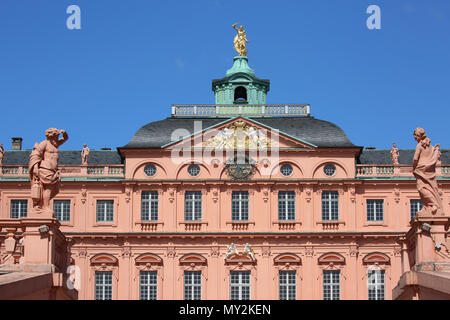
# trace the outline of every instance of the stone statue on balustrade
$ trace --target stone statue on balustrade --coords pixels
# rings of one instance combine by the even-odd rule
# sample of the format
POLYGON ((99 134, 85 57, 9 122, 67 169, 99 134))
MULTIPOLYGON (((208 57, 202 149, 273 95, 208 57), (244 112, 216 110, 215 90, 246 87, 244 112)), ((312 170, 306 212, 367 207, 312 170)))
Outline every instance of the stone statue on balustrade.
POLYGON ((394 142, 390 152, 391 152, 391 158, 392 162, 394 165, 398 165, 399 163, 399 151, 397 147, 395 142, 394 142))
POLYGON ((5 153, 5 151, 3 147, 3 144, 0 144, 0 166, 2 165, 2 161, 5 153))
POLYGON ((87 165, 88 158, 90 151, 90 150, 85 143, 83 146, 82 152, 81 150, 82 165, 87 165))
POLYGON ((55 128, 50 128, 45 131, 46 139, 40 143, 36 143, 30 155, 29 163, 28 167, 29 171, 31 186, 31 197, 33 201, 33 207, 31 211, 32 214, 41 214, 47 216, 53 216, 53 211, 50 207, 50 202, 56 195, 59 191, 60 178, 60 174, 58 170, 58 147, 68 140, 68 135, 65 130, 59 130, 55 128), (61 139, 59 136, 62 134, 61 139))
POLYGON ((431 141, 426 135, 424 129, 420 128, 416 128, 414 131, 414 138, 418 143, 416 147, 413 163, 413 173, 417 181, 417 187, 423 207, 423 209, 418 212, 417 216, 443 215, 444 213, 436 178, 436 165, 439 157, 438 148, 432 146, 431 141))

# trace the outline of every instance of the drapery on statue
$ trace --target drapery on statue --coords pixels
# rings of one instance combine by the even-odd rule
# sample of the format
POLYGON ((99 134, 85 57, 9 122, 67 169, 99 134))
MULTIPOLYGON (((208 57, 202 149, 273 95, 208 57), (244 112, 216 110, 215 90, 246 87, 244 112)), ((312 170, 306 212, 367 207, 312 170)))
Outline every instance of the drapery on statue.
POLYGON ((0 144, 0 167, 2 164, 3 157, 5 153, 4 147, 3 149, 3 144, 0 144))
POLYGON ((250 42, 246 37, 246 32, 241 24, 239 28, 235 28, 237 27, 235 26, 239 24, 238 22, 232 25, 232 26, 237 32, 237 34, 234 39, 234 47, 237 52, 242 56, 246 56, 247 54, 246 43, 250 42))
POLYGON ((391 152, 391 158, 392 162, 394 165, 398 165, 399 163, 399 151, 397 147, 395 142, 394 142, 390 152, 391 152))
POLYGON ((423 207, 418 213, 419 216, 430 215, 443 215, 443 208, 436 179, 436 164, 439 156, 436 147, 432 147, 430 139, 426 135, 424 129, 420 128, 416 128, 414 131, 414 137, 418 144, 417 144, 413 162, 413 173, 417 180, 417 187, 423 207))
POLYGON ((90 150, 85 143, 83 146, 82 152, 81 150, 82 165, 87 165, 88 158, 90 150))
POLYGON ((55 128, 50 128, 45 131, 47 139, 38 144, 36 143, 31 153, 28 167, 29 171, 31 186, 31 196, 33 203, 32 213, 44 214, 53 216, 53 211, 50 207, 50 200, 54 198, 59 191, 60 175, 58 168, 58 147, 68 140, 68 135, 65 130, 59 130, 55 128), (62 138, 58 138, 60 134, 63 134, 62 138))

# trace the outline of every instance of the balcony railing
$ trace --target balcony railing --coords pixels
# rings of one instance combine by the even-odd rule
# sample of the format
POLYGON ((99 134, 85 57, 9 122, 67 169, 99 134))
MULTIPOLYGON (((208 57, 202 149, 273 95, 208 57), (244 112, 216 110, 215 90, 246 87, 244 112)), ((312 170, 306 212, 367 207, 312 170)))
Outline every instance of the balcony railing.
MULTIPOLYGON (((411 165, 357 165, 356 168, 356 177, 366 178, 374 177, 378 178, 383 177, 413 177, 413 170, 411 165)), ((436 168, 436 175, 439 176, 450 177, 450 165, 437 165, 436 168)))
MULTIPOLYGON (((62 165, 58 167, 62 177, 124 177, 124 165, 104 166, 84 166, 66 165, 62 165)), ((0 172, 0 177, 11 178, 28 178, 29 174, 28 167, 26 166, 12 166, 8 165, 6 166, 2 166, 0 172)))
POLYGON ((231 105, 172 105, 172 117, 224 117, 241 115, 246 116, 271 117, 277 117, 281 116, 285 117, 292 116, 310 116, 310 105, 306 104, 296 104, 274 105, 258 105, 236 104, 231 105))

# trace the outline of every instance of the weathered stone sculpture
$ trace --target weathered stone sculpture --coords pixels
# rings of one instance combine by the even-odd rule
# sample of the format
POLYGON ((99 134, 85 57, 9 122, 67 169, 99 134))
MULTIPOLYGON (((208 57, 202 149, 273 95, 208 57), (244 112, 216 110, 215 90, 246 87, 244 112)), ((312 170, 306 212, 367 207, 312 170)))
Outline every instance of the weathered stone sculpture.
POLYGON ((3 144, 0 144, 0 167, 2 164, 2 162, 5 151, 3 147, 3 144))
POLYGON ((391 152, 391 158, 392 162, 394 165, 398 165, 399 163, 399 151, 397 147, 395 142, 394 142, 390 152, 391 152))
POLYGON ((424 129, 420 128, 416 128, 414 131, 414 137, 418 144, 417 144, 413 162, 413 173, 417 180, 417 187, 423 206, 423 210, 419 211, 418 216, 439 215, 443 215, 443 208, 436 179, 436 165, 438 158, 438 153, 436 148, 431 145, 431 141, 426 135, 424 129))
POLYGON ((32 214, 42 214, 46 216, 53 216, 53 211, 50 207, 50 202, 56 195, 59 191, 60 178, 60 174, 58 170, 58 147, 68 140, 68 135, 65 130, 59 130, 55 128, 48 128, 45 133, 47 139, 38 144, 36 143, 33 150, 30 155, 29 166, 28 165, 31 185, 31 195, 33 202, 32 214), (63 134, 63 138, 59 138, 59 134, 63 134))
POLYGON ((82 165, 87 165, 88 158, 90 150, 85 143, 83 146, 82 152, 81 150, 82 165))
POLYGON ((438 154, 437 165, 441 165, 442 164, 441 159, 441 155, 440 144, 436 144, 436 146, 435 146, 437 154, 438 154))

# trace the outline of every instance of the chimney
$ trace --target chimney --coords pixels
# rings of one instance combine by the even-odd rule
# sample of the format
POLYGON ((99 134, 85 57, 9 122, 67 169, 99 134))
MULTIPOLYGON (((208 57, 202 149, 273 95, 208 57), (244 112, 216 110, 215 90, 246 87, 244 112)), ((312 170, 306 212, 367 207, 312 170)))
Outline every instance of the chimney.
POLYGON ((12 150, 22 150, 22 143, 23 139, 20 137, 12 137, 12 150))

